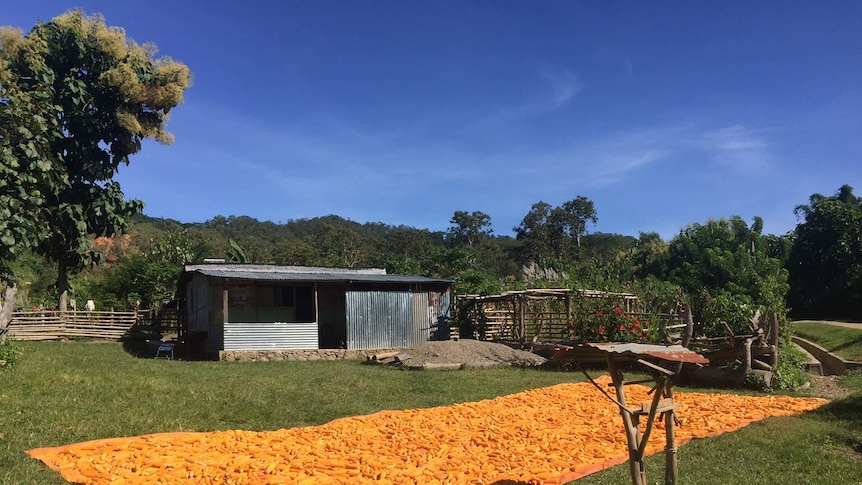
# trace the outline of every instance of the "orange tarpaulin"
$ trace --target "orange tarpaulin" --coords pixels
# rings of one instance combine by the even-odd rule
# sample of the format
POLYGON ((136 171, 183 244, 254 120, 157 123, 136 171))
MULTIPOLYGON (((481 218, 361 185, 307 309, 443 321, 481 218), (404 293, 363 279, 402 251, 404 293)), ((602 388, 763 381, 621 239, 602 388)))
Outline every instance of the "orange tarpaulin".
MULTIPOLYGON (((620 427, 619 409, 588 383, 557 385, 493 399, 434 408, 379 412, 371 415, 339 419, 324 425, 271 431, 221 431, 201 433, 172 433, 108 439, 27 451, 72 482, 86 484, 188 484, 233 483, 237 484, 354 483, 490 483, 507 480, 534 483, 563 483, 627 460, 626 438, 620 427)), ((677 412, 685 424, 676 431, 677 443, 734 430, 765 417, 796 414, 814 409, 828 402, 822 399, 677 392, 673 398, 683 406, 677 412)), ((627 386, 630 406, 650 401, 645 386, 627 386)), ((663 449, 663 440, 653 439, 646 451, 651 454, 663 449)), ((611 380, 604 376, 596 381, 604 386, 611 380)))

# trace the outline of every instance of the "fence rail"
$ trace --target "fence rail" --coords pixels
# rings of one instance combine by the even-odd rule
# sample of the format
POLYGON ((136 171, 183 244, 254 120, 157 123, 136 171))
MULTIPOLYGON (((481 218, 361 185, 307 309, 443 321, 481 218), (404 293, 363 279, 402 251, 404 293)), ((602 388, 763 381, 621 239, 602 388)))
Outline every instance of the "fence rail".
POLYGON ((18 340, 54 340, 66 338, 98 338, 118 340, 128 335, 138 320, 136 312, 103 312, 93 311, 60 313, 51 311, 19 311, 13 313, 8 332, 9 337, 18 340))

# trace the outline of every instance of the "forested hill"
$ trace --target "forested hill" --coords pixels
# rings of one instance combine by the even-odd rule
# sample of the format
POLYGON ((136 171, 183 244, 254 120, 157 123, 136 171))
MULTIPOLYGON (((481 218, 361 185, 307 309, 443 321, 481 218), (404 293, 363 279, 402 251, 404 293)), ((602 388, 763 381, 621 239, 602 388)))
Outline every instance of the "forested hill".
MULTIPOLYGON (((396 226, 377 222, 359 223, 335 215, 293 220, 280 224, 244 216, 217 216, 203 223, 182 223, 178 221, 139 215, 132 220, 130 233, 132 245, 142 251, 150 251, 153 245, 169 238, 179 239, 177 243, 189 245, 193 259, 231 258, 231 239, 239 246, 248 262, 343 267, 383 267, 392 272, 445 275, 444 262, 436 261, 446 249, 461 249, 472 254, 464 259, 482 259, 482 270, 498 278, 516 275, 527 256, 524 252, 526 244, 511 237, 494 235, 486 223, 467 227, 472 221, 454 222, 449 232, 433 231, 401 225, 396 226)), ((586 257, 607 260, 637 244, 637 238, 615 234, 595 233, 582 235, 580 250, 569 246, 560 261, 586 257)))
POLYGON ((242 248, 250 263, 313 264, 358 267, 380 262, 381 254, 391 249, 398 249, 409 254, 418 254, 429 247, 443 246, 445 233, 379 223, 358 223, 333 214, 309 219, 297 219, 280 224, 269 221, 261 221, 248 216, 226 216, 218 215, 203 223, 183 223, 170 219, 154 218, 142 215, 133 219, 130 232, 136 245, 146 251, 151 242, 158 241, 171 234, 183 234, 192 245, 198 257, 215 258, 227 258, 230 250, 229 240, 233 240, 242 248), (399 248, 392 247, 397 239, 400 244, 399 248))
MULTIPOLYGON (((446 232, 377 223, 360 224, 335 215, 275 223, 244 216, 217 216, 203 223, 182 223, 175 220, 138 216, 131 220, 128 233, 111 238, 95 238, 93 247, 105 256, 106 263, 77 273, 72 282, 72 296, 80 300, 97 299, 102 307, 127 308, 137 305, 150 306, 175 297, 177 278, 184 264, 214 257, 236 262, 337 267, 380 267, 391 273, 421 275, 453 279, 455 293, 492 293, 529 287, 562 287, 634 292, 644 298, 673 303, 681 300, 691 304, 699 316, 744 324, 753 308, 767 308, 801 317, 830 318, 862 318, 858 304, 862 288, 862 199, 853 195, 851 186, 843 186, 834 196, 812 195, 808 204, 795 208, 801 221, 794 232, 781 236, 762 234, 763 222, 758 216, 749 222, 737 217, 689 224, 668 242, 654 232, 634 236, 586 232, 588 217, 568 217, 576 211, 537 202, 511 237, 493 234, 488 214, 456 211, 446 232)), ((56 296, 56 267, 32 254, 25 254, 14 262, 22 283, 18 302, 19 306, 52 306, 56 296)))

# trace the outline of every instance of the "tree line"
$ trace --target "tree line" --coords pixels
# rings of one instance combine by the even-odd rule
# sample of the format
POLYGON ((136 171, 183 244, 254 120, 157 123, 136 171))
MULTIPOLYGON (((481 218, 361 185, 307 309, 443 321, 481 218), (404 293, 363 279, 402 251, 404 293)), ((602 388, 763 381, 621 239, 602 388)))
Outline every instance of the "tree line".
MULTIPOLYGON (((845 185, 834 196, 812 195, 808 203, 795 208, 800 222, 795 230, 782 236, 763 234, 763 220, 756 216, 750 223, 737 216, 688 225, 667 242, 656 233, 641 233, 638 237, 589 231, 599 213, 586 197, 572 199, 589 202, 590 211, 563 217, 565 203, 555 208, 544 202, 533 204, 512 236, 495 234, 491 216, 481 211, 455 211, 445 232, 379 223, 358 223, 334 215, 276 223, 243 216, 217 216, 203 223, 188 223, 139 215, 131 218, 126 236, 93 239, 105 262, 73 277, 73 294, 81 299, 97 299, 102 306, 120 308, 156 306, 176 296, 176 282, 183 264, 210 258, 230 259, 235 246, 241 249, 245 263, 335 267, 383 267, 390 273, 422 275, 453 279, 456 294, 489 294, 531 287, 563 287, 632 292, 663 301, 666 307, 675 302, 691 303, 701 321, 724 322, 741 331, 755 309, 770 310, 799 317, 859 319, 858 301, 862 290, 862 200, 845 185)), ((16 270, 30 282, 24 295, 28 303, 52 305, 56 298, 51 263, 30 252, 16 261, 16 270)))

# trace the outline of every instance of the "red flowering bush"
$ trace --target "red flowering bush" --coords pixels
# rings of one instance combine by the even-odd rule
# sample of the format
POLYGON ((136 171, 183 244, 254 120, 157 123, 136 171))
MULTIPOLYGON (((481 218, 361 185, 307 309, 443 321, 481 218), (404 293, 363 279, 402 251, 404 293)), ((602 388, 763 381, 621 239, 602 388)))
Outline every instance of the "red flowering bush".
POLYGON ((616 306, 610 312, 598 311, 577 324, 570 324, 570 330, 574 338, 583 342, 647 342, 649 338, 649 328, 650 322, 625 313, 620 307, 616 306))

